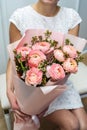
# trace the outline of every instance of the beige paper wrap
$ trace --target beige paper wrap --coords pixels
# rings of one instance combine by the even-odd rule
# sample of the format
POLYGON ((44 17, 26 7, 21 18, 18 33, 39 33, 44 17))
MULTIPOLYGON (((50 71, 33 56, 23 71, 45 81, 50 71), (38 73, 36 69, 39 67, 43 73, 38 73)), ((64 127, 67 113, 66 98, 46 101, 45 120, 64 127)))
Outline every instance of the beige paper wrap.
MULTIPOLYGON (((27 86, 17 75, 15 68, 14 58, 13 49, 17 47, 23 46, 24 43, 28 43, 31 44, 32 35, 33 36, 38 35, 42 35, 43 37, 43 32, 44 34, 45 30, 36 30, 32 29, 34 30, 28 30, 26 31, 24 36, 18 41, 14 42, 16 43, 10 44, 8 45, 8 49, 10 58, 13 66, 13 80, 15 91, 15 92, 19 106, 20 106, 21 111, 27 114, 32 116, 32 118, 36 124, 36 126, 35 126, 31 124, 29 126, 29 121, 24 124, 22 123, 14 123, 14 130, 37 130, 39 126, 39 121, 36 115, 37 115, 44 111, 54 99, 66 90, 67 89, 63 87, 63 88, 58 85, 54 85, 50 83, 49 82, 49 86, 41 87, 37 87, 27 86)), ((53 32, 51 37, 53 40, 57 40, 60 46, 63 45, 64 41, 64 39, 68 38, 74 45, 77 49, 77 50, 82 51, 85 46, 87 41, 85 39, 79 38, 78 37, 67 34, 65 35, 60 33, 54 32, 53 32)))

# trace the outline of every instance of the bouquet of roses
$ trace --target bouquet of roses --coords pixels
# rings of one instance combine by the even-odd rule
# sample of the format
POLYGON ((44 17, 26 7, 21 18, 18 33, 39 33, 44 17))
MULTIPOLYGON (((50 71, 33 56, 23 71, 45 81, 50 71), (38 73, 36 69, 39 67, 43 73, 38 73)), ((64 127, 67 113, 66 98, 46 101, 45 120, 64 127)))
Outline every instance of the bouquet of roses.
POLYGON ((29 43, 24 43, 23 46, 18 47, 14 49, 14 58, 16 66, 16 70, 19 77, 29 86, 31 85, 39 87, 41 86, 45 86, 49 79, 53 81, 61 80, 61 79, 65 78, 66 75, 70 73, 76 73, 78 69, 78 63, 81 59, 80 52, 76 50, 76 49, 71 42, 67 39, 65 40, 63 45, 61 46, 58 45, 58 41, 55 41, 55 39, 51 39, 51 36, 52 32, 50 32, 47 30, 44 34, 44 36, 39 35, 37 36, 33 36, 31 41, 31 45, 27 44, 29 43))
POLYGON ((60 81, 65 79, 69 73, 76 73, 78 69, 78 63, 81 59, 80 53, 83 49, 87 41, 84 39, 67 34, 66 35, 61 33, 55 32, 50 32, 45 30, 39 29, 31 29, 26 31, 24 35, 20 40, 8 45, 8 49, 13 69, 13 79, 15 94, 17 98, 17 101, 19 105, 21 111, 27 115, 29 115, 29 120, 25 123, 20 125, 20 123, 15 123, 14 126, 14 130, 24 130, 24 129, 28 130, 28 129, 32 130, 36 130, 38 129, 37 125, 39 125, 39 121, 38 120, 37 115, 42 113, 56 97, 63 93, 66 89, 66 86, 62 87, 61 87, 60 83, 55 81, 60 81), (31 119, 35 121, 36 127, 31 125, 31 119), (29 121, 30 119, 30 123, 29 125, 29 121), (37 87, 32 87, 35 86, 37 87))

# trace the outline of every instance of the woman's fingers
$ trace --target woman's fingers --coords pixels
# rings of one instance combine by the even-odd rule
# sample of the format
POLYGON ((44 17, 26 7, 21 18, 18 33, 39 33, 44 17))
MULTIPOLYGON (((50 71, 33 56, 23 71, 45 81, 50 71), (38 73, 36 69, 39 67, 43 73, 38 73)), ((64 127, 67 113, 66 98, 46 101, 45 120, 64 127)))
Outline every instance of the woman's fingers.
POLYGON ((18 110, 10 110, 14 112, 14 118, 16 123, 23 122, 24 122, 28 120, 32 117, 28 115, 23 113, 24 112, 22 112, 18 110))
POLYGON ((66 92, 67 86, 65 85, 58 85, 58 87, 54 88, 58 91, 56 91, 57 95, 59 95, 63 93, 65 90, 66 92))
POLYGON ((17 113, 14 113, 14 118, 16 123, 24 122, 25 121, 24 118, 20 117, 17 113))
POLYGON ((68 87, 65 85, 58 85, 58 89, 66 89, 68 87))
POLYGON ((13 110, 15 113, 19 115, 19 116, 24 118, 25 117, 30 117, 30 116, 24 113, 19 110, 13 110))

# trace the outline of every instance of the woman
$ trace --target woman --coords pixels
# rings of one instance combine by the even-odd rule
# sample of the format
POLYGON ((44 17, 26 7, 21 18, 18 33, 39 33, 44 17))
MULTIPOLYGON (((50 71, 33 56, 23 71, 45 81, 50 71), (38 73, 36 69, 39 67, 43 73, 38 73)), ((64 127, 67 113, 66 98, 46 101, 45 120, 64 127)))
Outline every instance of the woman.
MULTIPOLYGON (((72 9, 63 7, 57 6, 58 0, 38 0, 37 3, 36 3, 31 6, 29 5, 23 8, 19 9, 16 10, 13 14, 10 19, 10 41, 11 43, 17 40, 19 40, 27 29, 33 29, 31 28, 38 29, 47 29, 64 33, 69 33, 77 36, 79 31, 79 25, 81 21, 81 19, 77 12, 72 9)), ((87 130, 87 119, 86 112, 85 112, 79 95, 74 89, 72 85, 68 80, 65 84, 66 84, 69 89, 68 89, 59 97, 54 100, 50 105, 44 116, 48 119, 56 124, 57 124, 60 129, 61 130, 87 130)), ((17 111, 15 113, 17 120, 21 122, 23 119, 24 114, 21 113, 18 105, 17 102, 16 98, 14 94, 14 89, 12 81, 12 76, 11 64, 9 60, 7 70, 7 94, 12 107, 12 109, 17 109, 17 111)))

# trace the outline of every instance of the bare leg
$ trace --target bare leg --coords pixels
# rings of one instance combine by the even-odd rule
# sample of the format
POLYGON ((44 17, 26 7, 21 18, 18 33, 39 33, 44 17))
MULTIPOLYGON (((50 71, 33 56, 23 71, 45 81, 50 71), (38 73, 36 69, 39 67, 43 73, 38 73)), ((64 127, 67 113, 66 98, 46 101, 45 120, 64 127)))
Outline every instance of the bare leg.
POLYGON ((79 122, 80 126, 80 130, 87 130, 87 114, 84 109, 85 108, 80 108, 78 109, 72 110, 72 112, 77 118, 79 122))
POLYGON ((80 127, 79 122, 75 114, 74 115, 71 111, 67 110, 58 110, 54 112, 47 116, 46 115, 46 119, 47 119, 53 122, 57 125, 59 125, 57 126, 61 129, 59 130, 80 130, 80 127))

